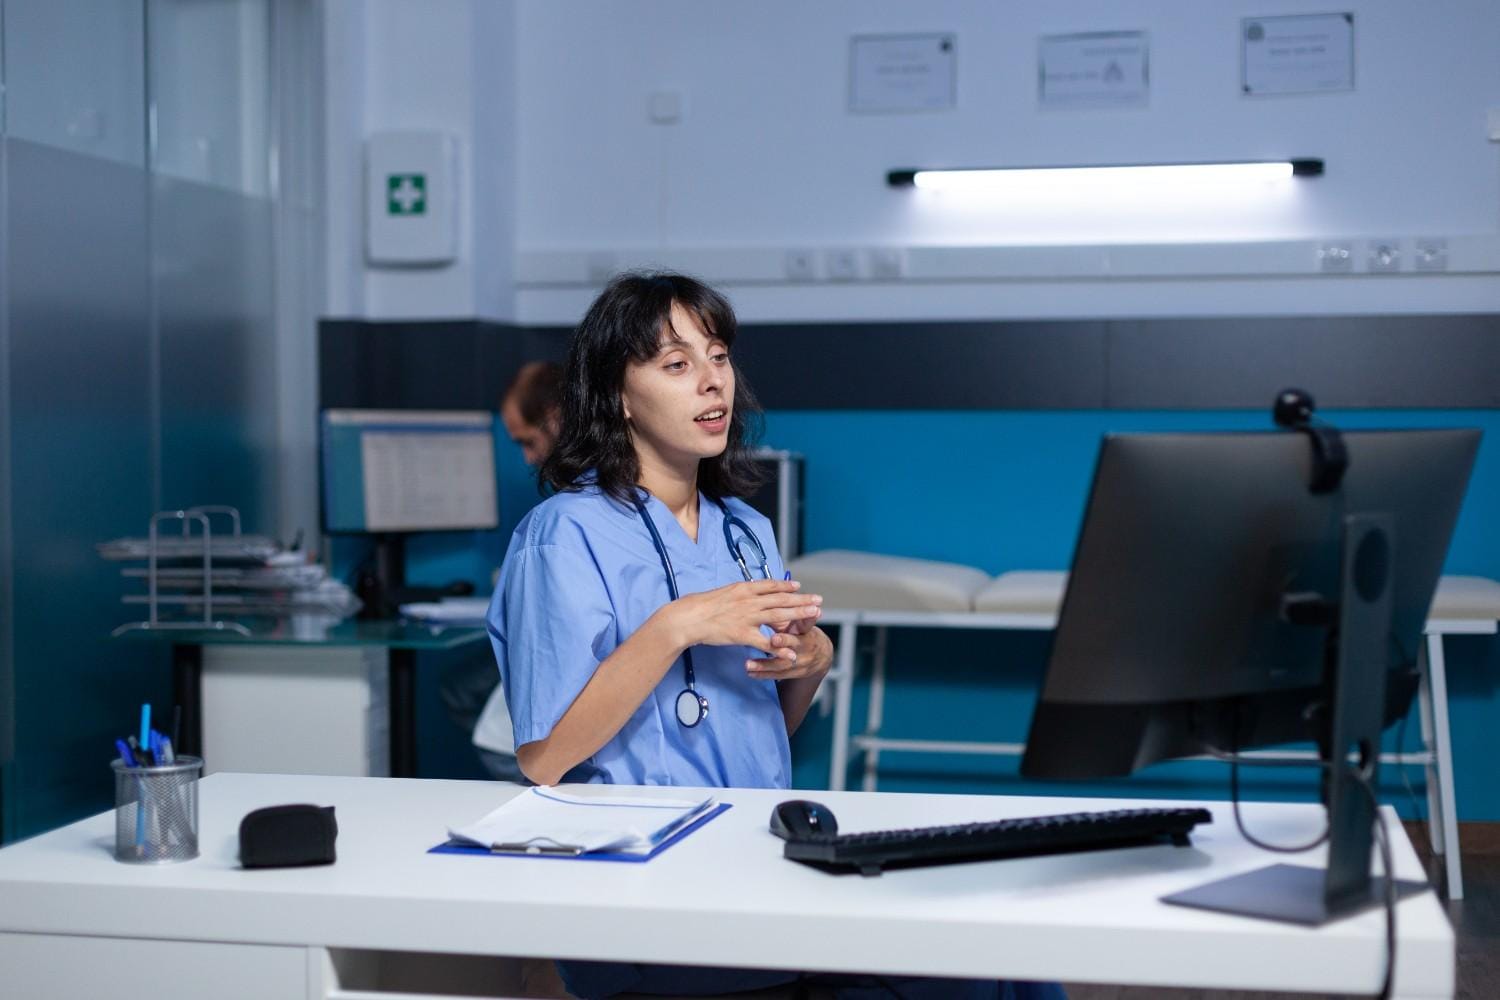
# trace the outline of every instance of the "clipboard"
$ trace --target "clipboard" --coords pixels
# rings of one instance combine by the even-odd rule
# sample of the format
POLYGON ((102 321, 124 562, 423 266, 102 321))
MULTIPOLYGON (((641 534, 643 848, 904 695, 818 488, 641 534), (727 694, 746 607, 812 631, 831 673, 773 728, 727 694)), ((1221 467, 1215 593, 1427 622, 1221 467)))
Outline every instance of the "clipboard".
POLYGON ((543 859, 565 860, 631 862, 639 863, 648 861, 695 831, 730 808, 732 803, 720 802, 695 820, 680 829, 655 846, 647 854, 631 854, 603 851, 579 853, 551 851, 498 851, 478 845, 449 840, 428 849, 427 854, 450 854, 497 858, 543 859))

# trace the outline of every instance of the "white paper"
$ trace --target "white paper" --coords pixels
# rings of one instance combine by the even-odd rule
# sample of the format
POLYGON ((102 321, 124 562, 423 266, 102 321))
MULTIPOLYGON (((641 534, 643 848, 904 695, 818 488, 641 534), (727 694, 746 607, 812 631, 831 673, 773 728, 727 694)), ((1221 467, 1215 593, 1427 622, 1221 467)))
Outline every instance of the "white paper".
POLYGON ((1041 37, 1039 44, 1039 103, 1043 108, 1131 106, 1146 105, 1149 94, 1149 43, 1145 31, 1087 33, 1041 37))
POLYGON ((449 624, 468 624, 481 625, 486 624, 491 597, 478 598, 450 598, 437 602, 414 602, 400 605, 399 610, 403 616, 418 620, 449 624))
POLYGON ((1305 93, 1353 90, 1354 85, 1353 13, 1317 14, 1242 19, 1242 90, 1249 95, 1305 93))
POLYGON ((956 83, 955 37, 951 34, 928 34, 887 36, 857 36, 851 39, 849 111, 857 113, 909 112, 951 109, 955 105, 956 83))
POLYGON ((716 805, 714 798, 692 799, 568 794, 549 787, 532 787, 474 823, 448 828, 450 837, 496 850, 518 853, 585 853, 602 851, 643 855, 716 805))

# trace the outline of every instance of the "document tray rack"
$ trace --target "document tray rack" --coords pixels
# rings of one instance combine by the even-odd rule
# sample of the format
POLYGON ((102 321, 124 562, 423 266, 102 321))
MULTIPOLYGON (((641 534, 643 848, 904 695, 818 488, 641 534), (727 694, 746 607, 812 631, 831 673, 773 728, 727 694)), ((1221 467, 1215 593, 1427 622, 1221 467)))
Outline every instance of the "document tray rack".
POLYGON ((859 872, 865 875, 879 875, 885 868, 910 867, 1165 843, 1187 846, 1193 826, 1212 822, 1212 814, 1201 808, 1141 808, 1008 819, 988 822, 846 834, 817 834, 786 841, 784 857, 837 873, 859 872))

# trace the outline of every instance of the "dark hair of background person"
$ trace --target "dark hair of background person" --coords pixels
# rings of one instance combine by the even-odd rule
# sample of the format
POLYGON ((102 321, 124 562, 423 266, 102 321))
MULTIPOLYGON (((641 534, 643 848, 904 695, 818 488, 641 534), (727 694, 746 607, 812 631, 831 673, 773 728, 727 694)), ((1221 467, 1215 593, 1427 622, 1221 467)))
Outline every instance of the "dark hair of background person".
POLYGON ((563 370, 558 364, 548 361, 532 361, 522 366, 502 395, 502 404, 513 401, 522 419, 532 427, 544 427, 560 407, 563 370))
MULTIPOLYGON (((540 469, 539 486, 574 492, 587 484, 581 478, 593 469, 599 489, 623 503, 631 503, 641 472, 620 398, 628 361, 647 362, 658 355, 663 330, 676 339, 670 317, 673 302, 694 315, 708 336, 716 338, 732 350, 738 323, 727 299, 696 279, 672 272, 632 272, 616 276, 592 304, 573 335, 564 372, 560 432, 555 447, 540 469)), ((727 447, 720 455, 700 461, 699 489, 711 499, 750 495, 763 480, 750 452, 762 429, 762 410, 737 366, 727 447)))

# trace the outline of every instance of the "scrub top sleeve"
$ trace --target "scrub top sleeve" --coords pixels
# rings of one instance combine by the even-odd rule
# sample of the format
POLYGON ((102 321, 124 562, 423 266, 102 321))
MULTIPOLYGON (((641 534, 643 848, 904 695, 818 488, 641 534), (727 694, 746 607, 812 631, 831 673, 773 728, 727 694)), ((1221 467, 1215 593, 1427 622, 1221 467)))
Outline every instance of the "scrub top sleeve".
POLYGON ((547 737, 615 645, 614 612, 597 565, 585 555, 558 545, 537 545, 517 550, 502 571, 502 594, 496 601, 491 629, 518 746, 547 737))

